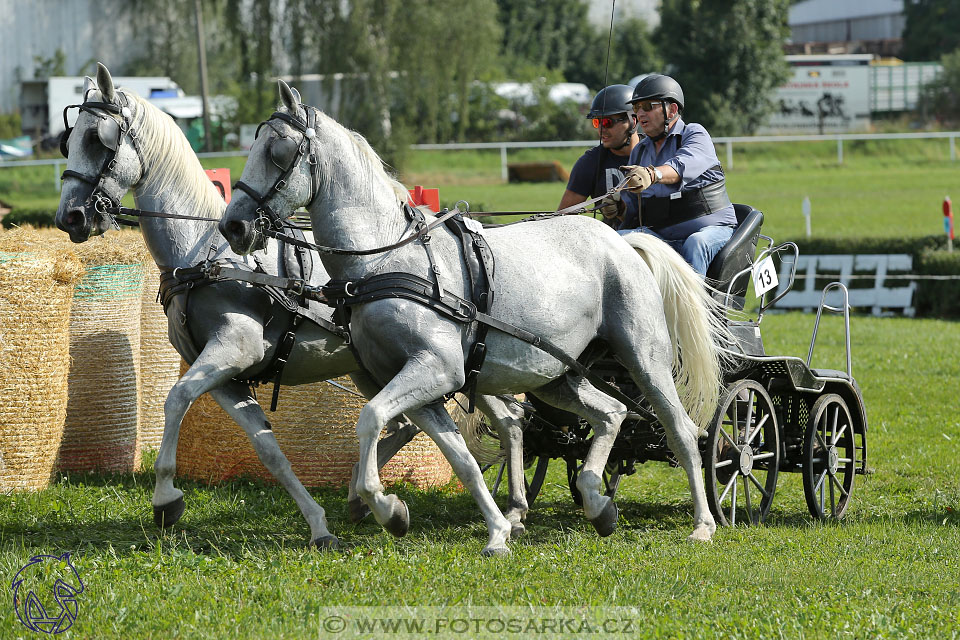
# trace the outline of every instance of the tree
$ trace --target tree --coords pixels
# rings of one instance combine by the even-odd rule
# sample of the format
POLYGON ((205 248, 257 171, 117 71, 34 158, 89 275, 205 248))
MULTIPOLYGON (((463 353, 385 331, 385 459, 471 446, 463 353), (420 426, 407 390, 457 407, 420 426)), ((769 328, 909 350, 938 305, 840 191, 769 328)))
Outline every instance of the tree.
POLYGON ((936 80, 924 87, 917 108, 925 114, 932 113, 940 122, 952 125, 960 122, 960 47, 942 57, 943 72, 936 80))
POLYGON ((960 4, 954 0, 904 0, 905 27, 903 33, 903 48, 900 56, 907 61, 927 61, 936 60, 960 47, 960 4))
POLYGON ((666 63, 664 69, 683 86, 686 105, 684 113, 685 120, 703 124, 714 136, 753 133, 773 109, 772 92, 788 78, 788 68, 783 55, 782 46, 787 34, 788 1, 781 0, 664 0, 661 9, 661 24, 655 36, 666 63))

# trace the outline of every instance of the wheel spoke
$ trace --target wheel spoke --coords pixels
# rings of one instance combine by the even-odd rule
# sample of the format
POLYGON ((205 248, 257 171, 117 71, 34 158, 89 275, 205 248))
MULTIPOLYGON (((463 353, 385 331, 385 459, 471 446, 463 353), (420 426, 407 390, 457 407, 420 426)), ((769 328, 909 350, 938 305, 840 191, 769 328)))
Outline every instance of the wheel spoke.
POLYGON ((851 458, 838 458, 838 462, 841 463, 849 463, 853 462, 853 459, 851 458))
POLYGON ((831 493, 832 493, 834 485, 839 489, 843 497, 849 497, 849 493, 845 490, 842 484, 835 476, 831 476, 831 493))
POLYGON ((758 422, 755 429, 752 433, 747 439, 746 444, 750 444, 756 436, 761 430, 769 418, 769 414, 765 414, 758 422))
POLYGON ((767 459, 776 456, 776 452, 764 452, 754 456, 754 461, 767 459))
POLYGON ((833 480, 829 483, 829 487, 831 510, 831 515, 835 515, 837 511, 836 506, 836 502, 833 478, 831 475, 831 480, 833 480))
POLYGON ((722 468, 730 465, 733 464, 733 460, 728 459, 720 462, 717 462, 714 466, 714 468, 722 468))
POLYGON ((754 484, 759 491, 760 491, 764 498, 769 498, 770 494, 761 484, 757 478, 750 472, 746 477, 750 479, 754 484))
POLYGON ((750 524, 753 525, 758 524, 759 520, 759 512, 757 515, 757 519, 754 518, 751 498, 749 490, 749 485, 746 475, 743 479, 744 489, 744 493, 746 508, 746 514, 750 524))
POLYGON ((823 432, 823 437, 821 437, 821 431, 818 429, 815 434, 818 442, 823 449, 827 450, 829 447, 824 439, 826 435, 826 428, 824 425, 823 432))
POLYGON ((834 446, 843 435, 849 425, 845 423, 838 431, 834 430, 833 436, 831 445, 832 443, 834 446))
POLYGON ((731 516, 730 518, 731 526, 735 526, 736 522, 737 493, 737 476, 735 475, 733 479, 732 493, 731 506, 731 516))
POLYGON ((506 460, 500 464, 493 487, 491 491, 491 495, 495 496, 498 492, 506 466, 506 460))
POLYGON ((720 496, 718 502, 722 503, 725 498, 730 490, 735 484, 736 481, 739 474, 734 474, 731 480, 726 484, 724 489, 720 496))
POLYGON ((725 432, 722 427, 718 427, 720 433, 727 442, 733 447, 739 451, 740 446, 732 439, 730 435, 725 432))
POLYGON ((749 433, 749 429, 753 419, 755 394, 754 390, 750 389, 747 401, 747 411, 744 423, 744 434, 745 438, 749 433))
POLYGON ((816 482, 814 486, 814 491, 815 493, 819 491, 824 481, 827 476, 826 469, 819 477, 816 482))

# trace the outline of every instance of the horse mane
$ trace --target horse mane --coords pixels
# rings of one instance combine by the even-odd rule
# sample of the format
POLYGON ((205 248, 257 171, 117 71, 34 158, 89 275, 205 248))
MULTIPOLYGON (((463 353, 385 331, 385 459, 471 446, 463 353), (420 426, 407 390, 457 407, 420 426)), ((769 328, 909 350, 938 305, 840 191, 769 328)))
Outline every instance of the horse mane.
MULTIPOLYGON (((331 117, 319 110, 317 115, 324 120, 334 124, 346 134, 345 138, 353 143, 356 148, 356 157, 360 164, 360 168, 379 178, 390 188, 399 202, 406 202, 410 196, 406 187, 387 172, 384 162, 367 141, 360 133, 347 128, 331 117)), ((282 105, 278 110, 287 113, 288 109, 282 105)), ((372 181, 368 183, 372 192, 375 185, 372 181)))
POLYGON ((161 193, 176 183, 180 198, 191 201, 198 208, 215 217, 221 216, 226 206, 219 192, 207 176, 188 141, 172 118, 140 96, 128 91, 123 91, 127 98, 137 103, 135 127, 137 131, 141 155, 150 172, 150 182, 155 193, 161 193))

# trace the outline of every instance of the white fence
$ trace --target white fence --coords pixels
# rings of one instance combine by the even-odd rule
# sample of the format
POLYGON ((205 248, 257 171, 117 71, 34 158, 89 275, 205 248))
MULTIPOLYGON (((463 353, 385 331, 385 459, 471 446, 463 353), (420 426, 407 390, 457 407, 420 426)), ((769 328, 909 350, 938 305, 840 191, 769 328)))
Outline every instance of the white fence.
MULTIPOLYGON (((716 146, 725 146, 726 156, 725 168, 733 168, 733 144, 799 142, 836 141, 838 165, 844 162, 844 140, 899 140, 922 139, 947 139, 949 143, 949 158, 951 162, 957 161, 956 138, 960 136, 960 132, 947 132, 868 134, 841 134, 728 137, 713 137, 716 146)), ((499 149, 501 160, 501 178, 507 181, 507 150, 524 148, 591 147, 597 144, 596 140, 583 141, 505 142, 450 144, 411 144, 411 150, 456 150, 479 149, 499 149)))
MULTIPOLYGON (((724 166, 728 169, 733 168, 733 144, 836 141, 838 165, 844 163, 844 142, 860 140, 892 140, 947 139, 949 144, 949 160, 954 163, 957 159, 956 138, 960 136, 960 131, 943 132, 871 134, 838 134, 732 137, 713 137, 715 145, 725 147, 726 161, 724 166)), ((409 147, 414 150, 466 150, 477 149, 500 150, 501 178, 507 182, 508 170, 508 149, 545 148, 567 148, 572 147, 587 148, 597 144, 596 140, 580 141, 497 142, 486 143, 414 144, 409 147)), ((66 163, 66 159, 56 159, 0 161, 0 169, 7 167, 49 165, 54 167, 53 182, 59 192, 59 180, 62 165, 66 163)), ((198 157, 243 157, 249 154, 246 150, 198 153, 198 157)))

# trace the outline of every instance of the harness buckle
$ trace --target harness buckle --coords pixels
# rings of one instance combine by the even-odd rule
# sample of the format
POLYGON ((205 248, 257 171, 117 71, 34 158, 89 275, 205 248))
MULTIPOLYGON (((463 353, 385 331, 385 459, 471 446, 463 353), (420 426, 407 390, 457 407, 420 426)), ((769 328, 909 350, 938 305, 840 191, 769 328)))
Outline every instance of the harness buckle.
POLYGON ((354 282, 350 281, 344 284, 344 294, 349 297, 353 297, 357 295, 355 289, 353 293, 350 290, 351 285, 354 285, 354 282))
POLYGON ((275 191, 280 191, 285 187, 287 183, 286 180, 280 179, 274 186, 275 191))
POLYGON ((293 280, 289 286, 288 285, 288 290, 296 295, 301 296, 305 293, 305 281, 299 279, 297 280, 293 280))

